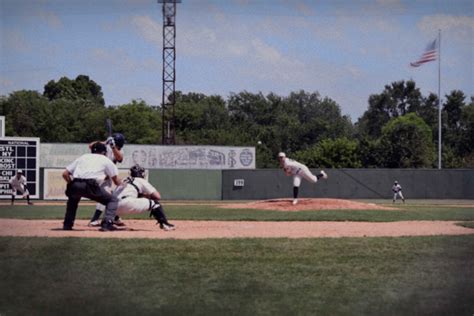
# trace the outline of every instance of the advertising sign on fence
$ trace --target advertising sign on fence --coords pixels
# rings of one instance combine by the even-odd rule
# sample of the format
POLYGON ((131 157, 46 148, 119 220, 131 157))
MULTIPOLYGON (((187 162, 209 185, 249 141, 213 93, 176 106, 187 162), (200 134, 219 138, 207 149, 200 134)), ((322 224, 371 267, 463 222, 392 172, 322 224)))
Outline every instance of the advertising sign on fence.
MULTIPOLYGON (((255 147, 206 146, 171 146, 149 145, 132 145, 126 144, 123 149, 124 155, 124 159, 120 166, 122 168, 129 168, 135 164, 139 164, 147 169, 211 169, 215 170, 244 169, 255 169, 256 165, 255 160, 255 147)), ((42 144, 41 149, 41 155, 42 167, 49 168, 58 168, 66 166, 82 154, 89 152, 88 144, 42 144)))

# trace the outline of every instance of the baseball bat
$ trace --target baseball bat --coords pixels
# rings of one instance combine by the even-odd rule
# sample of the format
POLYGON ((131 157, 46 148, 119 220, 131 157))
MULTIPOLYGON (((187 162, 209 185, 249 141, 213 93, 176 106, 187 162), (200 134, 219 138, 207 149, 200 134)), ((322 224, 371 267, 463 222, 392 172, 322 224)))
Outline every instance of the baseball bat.
POLYGON ((106 121, 106 125, 107 137, 111 137, 112 135, 112 122, 110 118, 107 118, 106 121))

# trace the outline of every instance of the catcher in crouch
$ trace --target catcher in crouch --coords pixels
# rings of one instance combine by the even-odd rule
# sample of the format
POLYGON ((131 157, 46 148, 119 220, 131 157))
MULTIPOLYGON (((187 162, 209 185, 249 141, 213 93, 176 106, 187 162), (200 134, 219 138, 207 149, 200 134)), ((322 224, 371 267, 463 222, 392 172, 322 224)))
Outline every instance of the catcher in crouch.
POLYGON ((281 152, 278 155, 278 159, 280 163, 280 167, 284 170, 287 176, 293 175, 293 200, 292 204, 295 205, 298 203, 298 199, 299 187, 301 183, 301 179, 303 178, 312 183, 316 183, 320 179, 327 179, 327 175, 322 169, 318 175, 312 174, 308 167, 294 160, 290 159, 286 157, 285 153, 281 152))
POLYGON ((169 223, 164 213, 164 211, 159 201, 161 197, 160 193, 145 179, 145 169, 138 164, 130 167, 130 176, 123 180, 124 187, 118 187, 113 194, 118 197, 119 201, 116 215, 141 213, 146 211, 150 211, 150 217, 152 216, 157 220, 160 225, 160 228, 166 231, 174 230, 175 226, 169 223))

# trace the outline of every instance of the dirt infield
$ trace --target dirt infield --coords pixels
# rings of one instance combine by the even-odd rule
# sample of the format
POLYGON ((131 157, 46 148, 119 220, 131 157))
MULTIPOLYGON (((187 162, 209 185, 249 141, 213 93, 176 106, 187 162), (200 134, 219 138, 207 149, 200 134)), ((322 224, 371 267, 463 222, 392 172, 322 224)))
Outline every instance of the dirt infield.
POLYGON ((474 229, 467 228, 456 225, 454 221, 409 221, 380 223, 358 222, 267 222, 241 221, 172 221, 177 227, 176 231, 166 232, 162 230, 151 220, 128 220, 125 228, 112 232, 101 232, 96 228, 87 227, 87 220, 77 220, 73 231, 62 231, 62 220, 34 220, 0 219, 0 236, 53 237, 81 237, 104 238, 139 238, 162 239, 196 239, 219 238, 287 238, 350 237, 391 237, 414 236, 453 235, 474 234, 474 229))
POLYGON ((340 199, 318 198, 308 198, 299 200, 298 204, 292 206, 292 199, 275 199, 243 203, 226 204, 219 207, 223 208, 254 209, 265 210, 290 211, 321 210, 338 210, 342 209, 351 210, 394 210, 394 208, 386 207, 374 204, 375 203, 366 203, 340 199))

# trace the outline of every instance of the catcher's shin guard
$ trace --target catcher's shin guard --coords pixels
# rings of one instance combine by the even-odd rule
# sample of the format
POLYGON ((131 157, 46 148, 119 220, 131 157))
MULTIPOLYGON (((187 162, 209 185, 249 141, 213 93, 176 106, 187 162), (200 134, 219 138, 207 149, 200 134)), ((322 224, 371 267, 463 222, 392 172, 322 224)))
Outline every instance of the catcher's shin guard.
POLYGON ((150 217, 154 217, 160 225, 163 224, 167 224, 168 222, 163 209, 161 205, 157 202, 154 203, 156 203, 152 208, 150 212, 150 217))
POLYGON ((93 222, 99 220, 100 216, 101 218, 102 212, 102 211, 98 209, 96 209, 91 219, 90 218, 90 222, 93 222))

